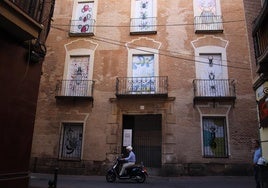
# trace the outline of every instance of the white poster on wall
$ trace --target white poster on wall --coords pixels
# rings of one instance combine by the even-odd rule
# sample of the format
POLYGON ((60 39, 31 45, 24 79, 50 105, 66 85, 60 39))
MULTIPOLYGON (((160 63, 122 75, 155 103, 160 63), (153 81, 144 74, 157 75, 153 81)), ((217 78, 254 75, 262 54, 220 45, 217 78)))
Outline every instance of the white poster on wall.
POLYGON ((132 145, 132 129, 124 129, 123 132, 123 146, 128 146, 132 145))

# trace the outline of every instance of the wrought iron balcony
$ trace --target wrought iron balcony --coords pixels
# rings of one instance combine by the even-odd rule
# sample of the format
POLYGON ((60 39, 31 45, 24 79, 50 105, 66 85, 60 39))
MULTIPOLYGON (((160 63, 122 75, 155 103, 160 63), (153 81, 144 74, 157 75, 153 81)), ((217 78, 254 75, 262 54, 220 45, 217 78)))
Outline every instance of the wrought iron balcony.
POLYGON ((207 32, 211 33, 211 32, 215 33, 219 33, 223 32, 222 16, 218 15, 219 16, 195 16, 194 20, 195 32, 198 33, 207 33, 207 32))
POLYGON ((60 80, 62 81, 58 81, 58 83, 56 87, 56 98, 84 98, 93 99, 93 91, 94 81, 90 80, 60 80))
POLYGON ((254 22, 253 27, 253 34, 252 32, 254 43, 255 55, 258 66, 259 64, 259 68, 258 72, 260 73, 267 72, 268 70, 267 62, 268 62, 268 16, 268 2, 267 0, 263 2, 263 6, 261 11, 259 15, 254 22))
POLYGON ((71 25, 69 34, 70 36, 83 35, 94 35, 95 21, 94 19, 88 19, 86 20, 71 20, 71 25))
POLYGON ((45 0, 9 0, 9 1, 14 3, 17 6, 29 16, 35 20, 39 23, 41 22, 42 14, 44 6, 45 0))
POLYGON ((156 18, 154 17, 151 17, 147 18, 131 18, 130 25, 131 23, 130 29, 130 33, 133 34, 148 34, 157 33, 156 22, 156 18))
POLYGON ((50 21, 54 8, 54 0, 1 0, 0 7, 0 29, 5 31, 21 41, 25 41, 35 39, 37 39, 44 28, 44 27, 48 27, 46 23, 50 21))
POLYGON ((167 97, 168 95, 168 77, 166 76, 157 76, 153 77, 118 77, 116 80, 116 95, 117 97, 121 97, 132 96, 132 97, 139 96, 150 96, 167 97))
POLYGON ((226 79, 217 79, 213 80, 205 79, 196 79, 193 81, 194 93, 194 104, 198 101, 200 100, 205 101, 210 101, 212 100, 213 102, 218 101, 234 101, 236 98, 235 84, 234 80, 226 79))

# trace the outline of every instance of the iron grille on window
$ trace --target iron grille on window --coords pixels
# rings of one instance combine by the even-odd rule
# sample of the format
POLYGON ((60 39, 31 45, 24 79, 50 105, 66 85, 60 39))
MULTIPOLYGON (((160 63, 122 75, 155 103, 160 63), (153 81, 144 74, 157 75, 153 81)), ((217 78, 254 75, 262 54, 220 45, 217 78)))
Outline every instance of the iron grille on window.
POLYGON ((204 157, 210 157, 219 158, 228 157, 227 140, 225 117, 203 117, 202 121, 203 129, 203 153, 204 157))
POLYGON ((61 159, 79 160, 81 159, 82 141, 83 124, 81 123, 64 123, 63 126, 62 138, 61 151, 61 159))

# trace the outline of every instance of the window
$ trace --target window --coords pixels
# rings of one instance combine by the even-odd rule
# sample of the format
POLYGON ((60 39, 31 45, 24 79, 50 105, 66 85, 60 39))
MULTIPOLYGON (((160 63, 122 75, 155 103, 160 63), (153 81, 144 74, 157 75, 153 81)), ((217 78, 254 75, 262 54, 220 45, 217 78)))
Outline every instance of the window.
POLYGON ((88 78, 89 74, 89 68, 90 56, 71 56, 70 59, 71 61, 69 62, 68 69, 67 78, 66 82, 62 85, 65 87, 65 91, 67 96, 89 96, 89 82, 88 78))
POLYGON ((93 99, 93 90, 94 82, 92 79, 93 75, 94 61, 94 52, 98 46, 93 43, 85 39, 80 39, 65 45, 66 53, 64 71, 63 76, 63 80, 59 80, 56 88, 57 92, 56 97, 61 98, 61 97, 65 98, 67 97, 85 99, 93 99), (85 48, 77 48, 77 46, 82 46, 85 48))
POLYGON ((154 92, 155 90, 155 86, 154 67, 154 55, 150 54, 146 54, 148 55, 133 55, 132 62, 132 77, 133 77, 131 85, 131 91, 138 92, 154 92))
POLYGON ((220 5, 220 1, 218 0, 194 0, 194 16, 195 32, 208 32, 206 31, 213 32, 221 32, 223 31, 221 10, 220 5))
POLYGON ((197 40, 192 42, 195 50, 195 60, 196 78, 194 88, 195 86, 195 96, 206 97, 220 97, 218 98, 227 97, 231 97, 231 98, 235 97, 235 89, 233 80, 228 78, 228 66, 227 62, 226 49, 228 42, 219 38, 211 36, 205 36, 207 37, 202 37, 197 40), (210 44, 208 42, 211 38, 214 42, 210 44), (200 46, 204 43, 208 43, 208 46, 200 46), (221 44, 218 46, 216 45, 221 44))
POLYGON ((134 92, 141 93, 155 93, 158 89, 158 81, 156 77, 157 75, 158 77, 158 56, 154 53, 152 53, 152 49, 149 49, 143 48, 139 50, 131 50, 129 56, 128 78, 127 85, 129 92, 136 93, 134 92))
POLYGON ((202 120, 203 140, 203 156, 206 157, 213 157, 217 158, 222 157, 228 157, 227 139, 226 128, 226 121, 225 117, 203 117, 202 120))
POLYGON ((224 74, 226 67, 223 67, 221 54, 199 54, 200 63, 198 73, 198 78, 199 78, 197 86, 197 92, 198 92, 200 96, 229 96, 229 82, 227 78, 226 79, 226 74, 224 74))
POLYGON ((70 35, 92 35, 94 34, 95 16, 95 10, 94 1, 88 1, 82 0, 78 1, 76 0, 74 3, 73 15, 72 18, 71 22, 70 35))
POLYGON ((63 123, 62 132, 60 156, 61 159, 79 160, 81 159, 82 147, 83 127, 83 123, 63 123))
POLYGON ((156 0, 132 0, 131 27, 130 31, 132 34, 135 33, 156 33, 156 0))

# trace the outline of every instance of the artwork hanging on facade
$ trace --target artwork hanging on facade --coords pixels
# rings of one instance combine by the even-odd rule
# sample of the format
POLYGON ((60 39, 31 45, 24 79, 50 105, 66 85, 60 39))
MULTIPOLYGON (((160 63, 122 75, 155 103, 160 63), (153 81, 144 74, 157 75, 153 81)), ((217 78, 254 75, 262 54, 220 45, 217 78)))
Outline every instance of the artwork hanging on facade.
POLYGON ((154 68, 154 55, 134 55, 132 61, 132 75, 133 79, 131 85, 131 90, 137 92, 151 92, 155 91, 155 82, 154 73, 155 75, 154 68))
POLYGON ((201 96, 228 96, 229 94, 229 82, 228 82, 225 74, 224 74, 226 67, 222 65, 222 59, 220 54, 200 54, 200 61, 199 70, 197 71, 199 75, 198 76, 199 79, 202 79, 202 83, 197 89, 201 96))
POLYGON ((258 109, 259 113, 260 127, 268 127, 268 103, 266 95, 265 97, 264 97, 258 101, 258 109))
POLYGON ((133 77, 149 77, 154 76, 154 55, 134 55, 132 61, 132 67, 133 77))
POLYGON ((86 96, 88 92, 88 81, 89 67, 89 63, 90 57, 88 56, 74 56, 72 57, 68 67, 68 71, 67 78, 68 82, 66 84, 66 91, 69 97, 70 96, 86 96))
POLYGON ((227 157, 226 138, 225 118, 217 117, 204 117, 203 120, 203 144, 204 156, 207 157, 227 157))
POLYGON ((87 33, 92 32, 93 24, 93 14, 94 2, 79 2, 77 6, 76 11, 75 19, 72 26, 74 30, 74 33, 87 33))
POLYGON ((61 158, 70 159, 75 159, 79 160, 81 157, 82 136, 83 127, 82 124, 73 123, 75 124, 69 123, 64 123, 63 126, 63 134, 62 147, 61 158))
POLYGON ((196 6, 195 13, 195 24, 196 30, 222 30, 222 20, 220 8, 219 4, 219 0, 196 0, 195 3, 195 8, 196 6))
POLYGON ((138 31, 152 31, 153 26, 154 28, 153 13, 153 0, 136 0, 135 11, 135 26, 138 26, 138 31))
POLYGON ((217 14, 216 11, 216 0, 200 0, 196 1, 198 2, 198 10, 200 14, 200 16, 209 17, 215 16, 217 14))

